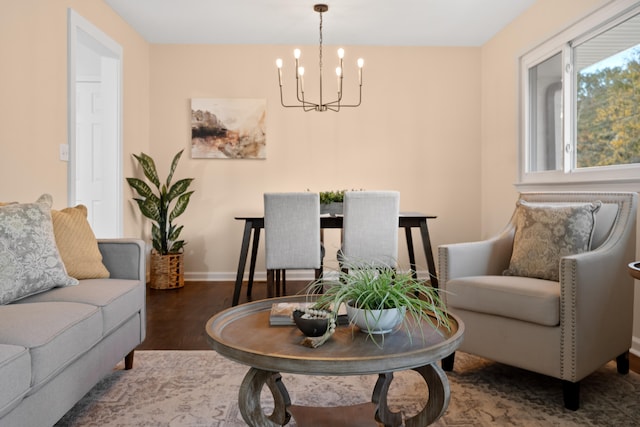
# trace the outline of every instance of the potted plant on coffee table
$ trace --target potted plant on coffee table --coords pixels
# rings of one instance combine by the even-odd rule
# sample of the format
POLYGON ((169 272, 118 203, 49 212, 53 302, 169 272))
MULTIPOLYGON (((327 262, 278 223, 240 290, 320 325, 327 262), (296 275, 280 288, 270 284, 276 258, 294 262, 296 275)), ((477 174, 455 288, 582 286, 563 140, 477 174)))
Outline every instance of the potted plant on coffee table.
POLYGON ((136 178, 127 178, 127 182, 139 197, 134 197, 142 214, 152 221, 151 281, 150 286, 157 289, 170 289, 184 286, 183 249, 186 241, 178 239, 184 226, 177 226, 172 222, 185 211, 193 191, 187 191, 194 178, 181 179, 172 184, 173 175, 183 151, 182 149, 174 156, 167 179, 161 184, 154 161, 148 154, 133 155, 140 165, 147 180, 154 186, 155 190, 143 180, 136 178))
POLYGON ((342 269, 333 274, 326 275, 311 284, 307 290, 309 294, 319 294, 315 307, 323 309, 332 309, 336 314, 344 303, 350 323, 357 326, 377 344, 384 343, 384 334, 389 333, 398 328, 403 328, 409 332, 416 324, 421 328, 425 321, 436 329, 443 327, 448 330, 450 323, 444 303, 437 288, 433 288, 428 282, 413 277, 411 270, 403 272, 384 264, 360 262, 356 264, 347 262, 342 269))

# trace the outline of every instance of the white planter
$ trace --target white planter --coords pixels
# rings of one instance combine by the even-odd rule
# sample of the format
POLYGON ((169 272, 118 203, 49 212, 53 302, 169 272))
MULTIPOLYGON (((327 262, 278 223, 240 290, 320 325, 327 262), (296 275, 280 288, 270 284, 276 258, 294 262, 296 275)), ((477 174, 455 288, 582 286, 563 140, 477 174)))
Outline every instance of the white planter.
POLYGON ((373 334, 381 334, 388 333, 394 330, 397 326, 401 324, 405 315, 406 307, 377 310, 365 310, 356 308, 346 303, 347 317, 351 323, 356 325, 360 328, 362 332, 373 334))

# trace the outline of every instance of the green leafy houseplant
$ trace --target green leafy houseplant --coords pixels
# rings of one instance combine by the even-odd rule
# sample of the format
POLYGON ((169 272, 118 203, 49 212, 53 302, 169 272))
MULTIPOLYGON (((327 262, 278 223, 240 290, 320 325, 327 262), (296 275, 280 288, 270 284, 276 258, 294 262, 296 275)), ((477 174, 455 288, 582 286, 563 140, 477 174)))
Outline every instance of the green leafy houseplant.
MULTIPOLYGON (((335 275, 321 278, 309 285, 308 294, 319 293, 315 307, 325 309, 333 308, 336 314, 343 303, 365 310, 382 310, 392 308, 399 308, 405 312, 400 326, 409 332, 413 325, 420 325, 421 333, 424 322, 433 326, 438 330, 441 326, 450 331, 450 323, 444 303, 437 289, 424 281, 413 277, 411 271, 401 272, 389 266, 375 266, 358 261, 357 265, 345 265, 346 269, 337 271, 335 275)), ((375 334, 369 331, 368 335, 377 343, 375 334)), ((375 315, 371 315, 373 321, 377 322, 375 315)))
POLYGON ((342 203, 344 199, 344 194, 346 190, 339 190, 335 191, 325 191, 319 193, 320 203, 323 204, 338 203, 342 203))
POLYGON ((185 240, 178 240, 183 227, 174 225, 173 220, 182 214, 186 209, 193 191, 187 191, 194 178, 188 178, 179 180, 172 184, 173 175, 179 160, 184 150, 181 150, 174 156, 169 173, 164 183, 160 182, 154 160, 146 154, 133 155, 141 166, 145 176, 151 184, 155 187, 155 191, 143 180, 136 178, 127 178, 127 182, 139 197, 134 197, 143 215, 153 221, 152 228, 152 242, 154 250, 161 255, 167 255, 181 252, 185 244, 185 240))

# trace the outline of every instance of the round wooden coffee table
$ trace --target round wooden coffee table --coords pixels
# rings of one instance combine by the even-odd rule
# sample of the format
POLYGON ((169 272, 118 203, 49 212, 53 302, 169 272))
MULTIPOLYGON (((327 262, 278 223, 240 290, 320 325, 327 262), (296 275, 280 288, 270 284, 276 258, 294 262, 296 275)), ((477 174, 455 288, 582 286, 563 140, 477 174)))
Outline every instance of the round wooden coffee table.
POLYGON ((427 426, 439 418, 446 410, 450 396, 449 384, 446 375, 436 363, 457 349, 463 339, 464 325, 458 317, 451 315, 451 330, 441 329, 439 334, 427 321, 421 327, 414 327, 410 338, 402 328, 385 335, 383 347, 377 345, 363 333, 352 331, 352 326, 339 326, 331 338, 317 349, 301 346, 302 334, 295 326, 269 326, 269 313, 274 303, 305 301, 304 295, 263 300, 232 307, 214 316, 205 324, 210 344, 221 355, 250 367, 241 385, 239 396, 239 408, 246 423, 251 426, 285 426, 293 415, 298 426, 313 425, 377 426, 376 421, 394 427, 402 425, 402 413, 391 411, 387 404, 387 393, 393 379, 393 371, 415 370, 422 376, 429 389, 428 400, 421 412, 405 420, 405 426, 427 426), (337 408, 311 408, 292 405, 287 391, 280 376, 282 372, 307 375, 379 375, 369 404, 337 408), (275 400, 273 414, 266 415, 261 408, 260 394, 266 384, 275 400))

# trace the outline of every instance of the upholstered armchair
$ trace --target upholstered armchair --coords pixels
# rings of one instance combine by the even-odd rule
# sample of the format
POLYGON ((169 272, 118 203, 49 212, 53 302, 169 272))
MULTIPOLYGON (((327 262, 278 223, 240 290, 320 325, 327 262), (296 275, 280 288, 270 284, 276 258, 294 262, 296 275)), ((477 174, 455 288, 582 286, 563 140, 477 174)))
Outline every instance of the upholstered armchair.
MULTIPOLYGON (((629 368, 628 351, 631 346, 634 284, 626 266, 635 259, 637 194, 602 192, 552 192, 546 193, 522 193, 510 222, 500 234, 484 241, 439 246, 439 267, 440 283, 444 290, 448 309, 462 318, 465 324, 465 338, 459 350, 562 380, 565 407, 574 410, 579 408, 579 385, 581 380, 611 360, 616 359, 618 372, 627 373, 629 368)), ((444 370, 453 370, 455 353, 443 360, 444 370)))

